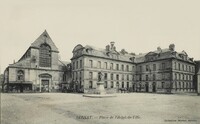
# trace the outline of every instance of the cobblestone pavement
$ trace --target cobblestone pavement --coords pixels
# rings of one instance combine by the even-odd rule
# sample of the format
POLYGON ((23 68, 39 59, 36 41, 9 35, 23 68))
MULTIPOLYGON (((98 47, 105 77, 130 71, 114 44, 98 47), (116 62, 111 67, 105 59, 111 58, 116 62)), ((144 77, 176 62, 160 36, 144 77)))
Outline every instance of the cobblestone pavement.
POLYGON ((120 124, 140 124, 158 124, 162 123, 167 124, 200 124, 200 96, 190 95, 170 95, 160 94, 138 93, 133 93, 117 94, 117 97, 107 98, 94 98, 82 97, 82 94, 53 93, 17 94, 8 94, 1 94, 1 104, 2 120, 1 124, 81 124, 120 124))

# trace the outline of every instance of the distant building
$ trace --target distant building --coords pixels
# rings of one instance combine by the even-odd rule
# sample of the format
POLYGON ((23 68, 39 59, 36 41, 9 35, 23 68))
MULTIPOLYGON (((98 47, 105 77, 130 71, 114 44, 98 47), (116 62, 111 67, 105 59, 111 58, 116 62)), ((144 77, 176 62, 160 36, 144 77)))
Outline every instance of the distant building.
POLYGON ((195 61, 196 65, 195 71, 195 75, 194 80, 195 78, 194 82, 196 85, 197 90, 196 88, 197 91, 197 94, 200 95, 200 61, 195 61))
POLYGON ((96 48, 91 46, 86 45, 85 47, 79 44, 73 50, 73 57, 71 58, 72 70, 72 79, 74 84, 74 88, 84 91, 84 93, 88 93, 92 92, 96 87, 97 79, 98 79, 97 75, 100 70, 104 75, 104 82, 107 92, 115 92, 121 90, 127 90, 137 92, 161 92, 165 93, 178 92, 195 92, 195 84, 193 83, 193 79, 195 72, 195 64, 192 58, 189 57, 185 51, 180 52, 176 52, 174 44, 172 44, 166 49, 162 49, 158 47, 156 51, 148 52, 150 53, 136 55, 132 53, 130 54, 123 49, 119 53, 116 49, 113 41, 111 44, 107 45, 105 49, 96 48))
POLYGON ((58 56, 59 52, 58 49, 53 42, 46 30, 31 44, 31 45, 27 50, 24 55, 20 58, 18 62, 9 65, 6 69, 4 73, 4 82, 3 86, 5 92, 30 92, 28 91, 34 92, 32 91, 39 92, 50 92, 59 91, 62 87, 62 85, 67 83, 67 79, 66 74, 70 69, 70 64, 66 62, 61 61, 58 56))

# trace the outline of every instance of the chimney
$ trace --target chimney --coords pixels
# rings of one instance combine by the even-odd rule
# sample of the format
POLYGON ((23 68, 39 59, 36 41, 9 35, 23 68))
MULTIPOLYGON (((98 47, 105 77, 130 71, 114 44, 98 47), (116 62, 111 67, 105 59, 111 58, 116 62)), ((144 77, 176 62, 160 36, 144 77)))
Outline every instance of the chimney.
POLYGON ((113 41, 110 42, 111 46, 111 50, 115 49, 114 48, 114 46, 115 42, 113 41))
POLYGON ((110 51, 110 45, 107 45, 106 47, 106 51, 110 51))
POLYGON ((157 46, 157 51, 161 52, 162 50, 160 46, 158 48, 157 46))
POLYGON ((175 45, 174 44, 170 44, 169 46, 169 50, 174 51, 175 49, 175 45))

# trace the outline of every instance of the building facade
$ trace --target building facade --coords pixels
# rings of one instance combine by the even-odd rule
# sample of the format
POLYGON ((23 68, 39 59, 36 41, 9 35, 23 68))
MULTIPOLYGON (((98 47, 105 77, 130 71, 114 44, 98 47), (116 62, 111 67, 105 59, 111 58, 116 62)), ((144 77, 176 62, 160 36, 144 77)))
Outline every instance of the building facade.
POLYGON ((194 81, 196 85, 197 93, 199 96, 200 94, 200 61, 195 61, 196 65, 195 71, 195 75, 194 79, 196 79, 194 81))
POLYGON ((162 93, 185 92, 195 92, 195 88, 196 86, 193 80, 195 73, 195 64, 192 58, 188 57, 187 53, 184 51, 180 52, 176 52, 174 44, 172 44, 166 49, 161 49, 159 46, 156 51, 153 51, 148 53, 136 55, 133 53, 129 53, 122 49, 119 53, 116 49, 112 41, 111 44, 107 45, 105 49, 101 49, 86 45, 85 47, 79 44, 73 50, 73 57, 71 58, 72 70, 72 81, 74 82, 74 86, 77 90, 81 90, 85 93, 93 92, 97 85, 98 73, 101 71, 104 75, 104 86, 108 93, 111 92, 116 92, 122 90, 137 92, 157 92, 162 93))
POLYGON ((193 79, 195 74, 195 64, 192 58, 189 58, 186 52, 184 51, 183 51, 179 53, 175 51, 175 47, 172 43, 167 49, 162 49, 158 47, 156 51, 151 52, 142 55, 136 56, 137 66, 137 77, 138 75, 137 84, 137 90, 141 91, 150 92, 162 92, 166 93, 179 92, 195 92, 195 84, 193 79))
POLYGON ((97 87, 98 73, 98 72, 102 72, 104 76, 104 83, 105 87, 107 90, 107 92, 116 92, 117 89, 122 88, 128 88, 132 87, 133 82, 133 78, 135 75, 135 64, 133 61, 133 55, 125 55, 125 51, 117 52, 113 42, 111 42, 111 45, 107 45, 105 49, 99 49, 88 45, 84 47, 80 44, 76 46, 73 50, 73 56, 71 60, 72 68, 72 79, 75 84, 76 84, 76 88, 85 92, 86 93, 91 92, 97 87))
POLYGON ((25 53, 19 60, 18 62, 9 65, 6 69, 4 73, 4 77, 3 90, 6 92, 51 92, 60 90, 62 86, 62 84, 66 84, 67 83, 66 72, 69 71, 70 67, 69 63, 64 62, 60 60, 58 56, 59 52, 57 48, 52 40, 46 30, 31 44, 31 45, 25 53))
POLYGON ((189 57, 185 51, 179 52, 175 51, 175 44, 170 44, 168 48, 164 49, 158 47, 157 50, 142 54, 129 53, 124 49, 118 52, 113 41, 103 49, 87 45, 84 47, 80 44, 74 47, 73 52, 72 50, 73 55, 71 59, 71 63, 59 60, 59 53, 58 49, 50 37, 46 30, 31 44, 31 45, 20 59, 15 63, 11 64, 5 69, 3 79, 3 88, 4 92, 50 92, 63 91, 91 93, 95 92, 97 85, 99 71, 103 73, 103 78, 102 80, 107 93, 120 92, 145 92, 166 93, 189 92, 193 92, 200 91, 199 84, 199 62, 194 63, 193 58, 189 57))

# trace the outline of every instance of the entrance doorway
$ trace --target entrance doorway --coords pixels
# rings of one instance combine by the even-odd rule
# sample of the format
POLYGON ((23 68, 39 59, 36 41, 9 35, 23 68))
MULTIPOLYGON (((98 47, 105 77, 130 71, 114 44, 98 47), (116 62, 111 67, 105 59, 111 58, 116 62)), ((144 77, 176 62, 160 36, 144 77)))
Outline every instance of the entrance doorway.
POLYGON ((146 92, 149 92, 149 86, 147 81, 145 84, 145 88, 146 92))
POLYGON ((156 82, 153 82, 152 87, 152 91, 155 92, 156 92, 156 82))
POLYGON ((44 92, 49 92, 49 80, 45 79, 46 80, 42 79, 41 82, 41 91, 44 92))

